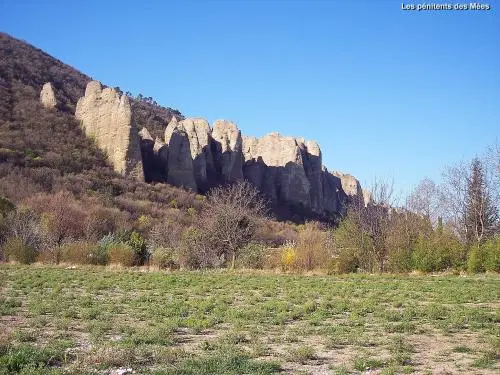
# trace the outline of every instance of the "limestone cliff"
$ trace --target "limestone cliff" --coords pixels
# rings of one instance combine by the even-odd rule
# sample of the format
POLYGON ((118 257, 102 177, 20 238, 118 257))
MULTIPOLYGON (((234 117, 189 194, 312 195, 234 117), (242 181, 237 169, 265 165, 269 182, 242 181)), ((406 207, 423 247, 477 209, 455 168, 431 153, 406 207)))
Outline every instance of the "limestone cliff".
POLYGON ((178 155, 174 155, 176 162, 169 162, 169 173, 167 178, 167 182, 172 183, 172 176, 180 174, 187 177, 189 174, 189 181, 186 180, 185 186, 195 190, 205 191, 211 185, 210 181, 215 174, 214 160, 211 149, 211 144, 212 140, 210 126, 206 120, 199 118, 187 119, 179 121, 174 117, 165 130, 165 143, 169 149, 176 146, 176 150, 180 150, 178 143, 186 144, 182 147, 182 151, 191 156, 191 162, 185 161, 178 155), (191 175, 193 175, 194 181, 192 180, 191 175), (189 172, 186 168, 190 168, 189 172))
POLYGON ((145 127, 138 131, 139 124, 133 124, 130 104, 126 96, 121 96, 111 88, 102 89, 99 82, 92 81, 88 85, 84 96, 78 101, 76 113, 87 135, 95 139, 98 146, 107 153, 110 162, 118 173, 143 179, 147 182, 164 182, 205 194, 212 187, 245 179, 249 181, 268 197, 275 211, 281 218, 313 218, 332 220, 344 215, 348 201, 354 199, 369 200, 367 193, 363 192, 359 183, 353 176, 339 172, 331 172, 323 166, 321 150, 317 142, 271 133, 261 138, 243 137, 235 124, 226 120, 216 120, 211 128, 207 121, 201 118, 188 118, 180 120, 174 115, 165 128, 163 139, 153 138, 145 127))
POLYGON ((298 207, 311 208, 311 185, 306 173, 302 152, 296 139, 292 137, 284 137, 277 133, 271 133, 259 139, 249 138, 244 139, 244 147, 245 164, 243 173, 246 178, 261 190, 267 193, 275 203, 289 203, 298 207))
POLYGON ((144 179, 143 172, 138 130, 132 123, 131 110, 130 104, 127 96, 118 94, 113 88, 102 89, 100 82, 92 81, 87 84, 84 97, 78 100, 75 115, 81 122, 82 127, 87 135, 94 139, 99 148, 106 152, 109 161, 115 171, 125 176, 131 176, 138 179, 144 179))
POLYGON ((217 173, 224 182, 231 182, 238 181, 243 179, 243 172, 242 168, 243 164, 242 145, 242 139, 241 132, 234 123, 226 120, 216 120, 213 125, 212 133, 215 162, 217 173))

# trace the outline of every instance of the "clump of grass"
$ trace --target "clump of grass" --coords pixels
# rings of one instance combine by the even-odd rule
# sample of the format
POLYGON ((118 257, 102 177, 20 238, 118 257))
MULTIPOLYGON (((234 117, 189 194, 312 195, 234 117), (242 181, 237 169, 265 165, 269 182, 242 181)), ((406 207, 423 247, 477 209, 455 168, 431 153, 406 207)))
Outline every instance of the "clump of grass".
POLYGON ((55 348, 49 347, 39 348, 31 345, 23 344, 24 345, 9 347, 0 357, 0 369, 6 369, 8 373, 19 373, 26 369, 35 370, 42 370, 54 366, 62 364, 65 360, 64 351, 60 348, 55 348))
POLYGON ((20 300, 13 298, 8 298, 6 297, 0 296, 0 316, 12 315, 16 313, 18 309, 22 304, 20 300))
POLYGON ((473 361, 471 365, 472 367, 484 369, 491 368, 495 365, 497 358, 497 354, 496 352, 491 350, 486 352, 479 358, 473 361))
POLYGON ((363 371, 380 368, 385 366, 385 363, 381 360, 373 358, 367 357, 355 357, 354 362, 354 369, 358 371, 363 371))
POLYGON ((35 342, 37 337, 36 333, 34 331, 30 330, 24 330, 18 329, 13 332, 12 337, 16 340, 20 342, 35 342))
POLYGON ((455 346, 452 351, 456 353, 472 353, 473 351, 473 349, 467 346, 455 346))
POLYGON ((293 362, 297 362, 303 364, 311 360, 313 360, 317 358, 317 356, 313 347, 306 345, 301 345, 299 346, 291 349, 289 353, 287 355, 287 359, 293 362))

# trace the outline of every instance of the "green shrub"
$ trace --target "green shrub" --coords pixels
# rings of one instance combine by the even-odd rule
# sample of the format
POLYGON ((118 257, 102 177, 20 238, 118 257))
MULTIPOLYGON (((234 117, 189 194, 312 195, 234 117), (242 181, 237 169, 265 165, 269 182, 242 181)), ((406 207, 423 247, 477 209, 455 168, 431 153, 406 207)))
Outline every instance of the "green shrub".
POLYGON ((335 258, 331 260, 328 266, 328 273, 333 274, 339 274, 354 273, 358 271, 359 265, 359 261, 355 253, 348 249, 344 249, 339 252, 335 258))
POLYGON ((61 248, 61 252, 60 257, 62 262, 77 264, 93 264, 93 258, 95 254, 97 246, 88 242, 82 241, 75 242, 64 244, 61 248))
POLYGON ((481 247, 479 246, 473 246, 469 251, 468 259, 467 264, 467 268, 468 272, 473 273, 478 273, 483 272, 485 271, 484 266, 484 261, 481 247))
POLYGON ((135 263, 135 254, 133 250, 129 245, 121 243, 114 243, 109 245, 107 249, 108 259, 109 264, 118 264, 127 267, 132 267, 135 263))
POLYGON ((11 237, 4 243, 2 249, 5 256, 7 260, 12 261, 16 261, 25 264, 33 263, 36 260, 37 252, 22 239, 17 237, 11 237))
POLYGON ((166 248, 160 247, 155 249, 153 253, 151 258, 152 264, 162 269, 169 269, 178 268, 178 263, 177 265, 175 251, 171 248, 166 248))
POLYGON ((236 264, 238 268, 263 269, 265 262, 265 247, 260 244, 250 243, 239 250, 239 255, 237 259, 236 264))
POLYGON ((135 255, 135 260, 136 264, 140 265, 144 263, 147 259, 148 255, 146 242, 144 238, 139 232, 133 231, 128 239, 125 243, 130 246, 133 251, 135 255))
POLYGON ((95 265, 106 265, 108 262, 108 247, 98 246, 92 246, 90 249, 89 259, 89 263, 95 265))
POLYGON ((484 267, 486 271, 495 272, 500 272, 500 236, 495 237, 488 240, 482 245, 485 253, 484 267))
POLYGON ((9 212, 15 209, 15 206, 11 201, 4 197, 0 197, 0 215, 4 215, 9 212))
POLYGON ((470 273, 478 273, 487 271, 498 272, 500 271, 500 237, 496 236, 479 245, 473 245, 469 251, 467 264, 467 268, 470 273))

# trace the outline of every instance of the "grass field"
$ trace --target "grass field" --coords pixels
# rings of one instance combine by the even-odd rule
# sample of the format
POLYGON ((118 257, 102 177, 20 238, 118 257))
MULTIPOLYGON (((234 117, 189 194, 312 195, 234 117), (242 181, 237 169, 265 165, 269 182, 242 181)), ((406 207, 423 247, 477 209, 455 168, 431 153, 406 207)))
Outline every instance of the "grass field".
POLYGON ((385 275, 313 276, 263 274, 222 271, 165 273, 107 269, 98 267, 69 269, 61 267, 0 265, 0 374, 107 373, 126 368, 141 374, 349 374, 353 373, 382 374, 414 373, 419 374, 497 374, 499 370, 500 330, 500 275, 460 276, 395 276, 385 275))

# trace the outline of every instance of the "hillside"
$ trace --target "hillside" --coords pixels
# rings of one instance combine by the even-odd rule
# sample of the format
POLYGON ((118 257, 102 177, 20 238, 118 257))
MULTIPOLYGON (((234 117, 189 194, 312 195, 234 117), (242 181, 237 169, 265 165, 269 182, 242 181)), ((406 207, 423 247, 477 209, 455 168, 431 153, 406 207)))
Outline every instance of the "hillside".
MULTIPOLYGON (((174 200, 179 215, 184 216, 181 211, 191 207, 198 208, 200 204, 193 193, 164 184, 152 185, 126 178, 116 174, 108 164, 105 156, 92 140, 86 137, 74 115, 77 99, 83 95, 89 77, 55 59, 38 49, 4 34, 0 34, 0 195, 16 203, 20 203, 38 194, 54 194, 60 191, 68 191, 85 207, 96 206, 118 211, 129 221, 141 216, 164 217, 166 210, 171 209, 174 200), (39 100, 40 90, 45 82, 51 82, 55 90, 58 106, 56 111, 45 111, 39 100)), ((142 101, 132 100, 133 106, 137 108, 134 115, 153 129, 162 127, 174 115, 182 117, 178 112, 142 101)))
MULTIPOLYGON (((212 187, 244 178, 251 181, 271 201, 273 211, 278 218, 299 221, 309 218, 331 221, 342 217, 349 196, 363 197, 359 183, 352 176, 329 172, 321 165, 321 151, 316 143, 273 133, 260 140, 243 136, 234 124, 225 121, 214 124, 214 134, 205 120, 187 119, 178 111, 162 107, 151 98, 125 96, 118 87, 105 91, 115 98, 126 97, 131 114, 129 125, 132 130, 130 137, 140 138, 135 145, 135 157, 143 170, 139 181, 158 182, 190 189, 203 194, 212 187), (164 162, 162 153, 170 156, 170 163, 164 162), (201 125, 205 134, 199 134, 201 125)), ((115 150, 116 139, 110 140, 111 146, 87 129, 87 138, 74 115, 78 111, 77 102, 85 96, 85 90, 91 78, 34 47, 4 34, 0 34, 0 129, 1 133, 0 152, 2 184, 0 193, 16 202, 37 192, 67 189, 81 196, 84 189, 104 193, 111 192, 111 196, 133 195, 136 189, 145 189, 143 194, 154 201, 171 201, 170 194, 192 197, 193 194, 160 183, 154 187, 123 178, 113 172, 114 161, 110 157, 125 150, 115 150), (57 111, 46 111, 39 103, 40 90, 45 83, 51 83, 57 104, 57 111), (84 183, 74 183, 77 175, 84 183), (16 187, 21 185, 25 187, 20 192, 16 187)), ((83 109, 83 113, 104 111, 91 102, 83 109)), ((91 116, 89 125, 98 128, 101 120, 91 116)), ((126 148, 129 135, 124 135, 126 148)))
MULTIPOLYGON (((168 230, 168 240, 161 239, 170 246, 178 245, 184 230, 190 226, 199 227, 200 213, 205 203, 204 197, 193 192, 163 183, 148 183, 125 177, 115 172, 106 157, 93 140, 86 136, 74 114, 78 99, 84 95, 86 84, 92 79, 32 46, 2 33, 0 37, 0 200, 5 198, 19 207, 27 206, 37 214, 43 225, 57 226, 58 235, 47 243, 37 243, 35 247, 45 248, 72 240, 96 241, 109 233, 135 230, 145 238, 150 238, 153 234, 168 230), (40 102, 40 91, 46 82, 51 82, 57 101, 57 110, 46 110, 40 102), (50 224, 42 221, 49 218, 50 224)), ((184 117, 178 111, 161 107, 148 98, 142 100, 130 98, 134 121, 145 124, 154 137, 161 136, 173 115, 181 121, 184 117)), ((295 238, 294 230, 287 224, 265 219, 258 233, 258 240, 273 246, 295 238)), ((0 215, 0 243, 5 235, 0 215)), ((0 214, 5 214, 0 201, 0 214)))

